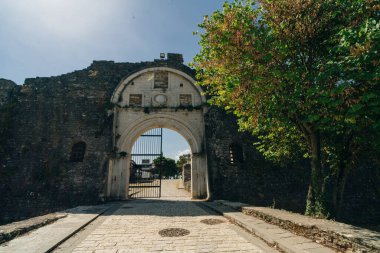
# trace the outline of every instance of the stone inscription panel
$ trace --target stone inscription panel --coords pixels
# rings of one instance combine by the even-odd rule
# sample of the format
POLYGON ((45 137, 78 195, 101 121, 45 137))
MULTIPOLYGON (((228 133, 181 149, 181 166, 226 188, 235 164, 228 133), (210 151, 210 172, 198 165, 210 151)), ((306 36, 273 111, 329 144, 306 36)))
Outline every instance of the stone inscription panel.
POLYGON ((168 72, 166 71, 156 71, 154 74, 154 88, 162 88, 167 89, 168 87, 168 72))
POLYGON ((180 106, 192 106, 192 95, 190 94, 180 94, 180 106))
POLYGON ((142 94, 130 94, 129 101, 129 105, 132 106, 142 106, 142 94))

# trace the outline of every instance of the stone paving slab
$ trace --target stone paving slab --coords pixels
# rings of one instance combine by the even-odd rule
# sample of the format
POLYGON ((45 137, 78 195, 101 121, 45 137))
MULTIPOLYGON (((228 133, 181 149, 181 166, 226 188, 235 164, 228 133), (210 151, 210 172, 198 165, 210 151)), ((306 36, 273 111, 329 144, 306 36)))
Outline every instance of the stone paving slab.
POLYGON ((193 252, 249 252, 253 253, 270 252, 274 251, 268 246, 262 248, 240 234, 234 229, 236 226, 232 224, 222 216, 210 213, 193 202, 177 198, 163 200, 153 199, 135 200, 127 202, 111 215, 101 224, 80 242, 73 251, 74 253, 107 252, 193 252), (180 237, 162 237, 159 233, 162 229, 179 228, 188 230, 190 234, 180 237), (217 219, 223 222, 213 225, 204 224, 200 221, 206 219, 217 219))
POLYGON ((23 235, 0 245, 0 253, 6 252, 19 253, 47 252, 79 230, 93 220, 110 207, 110 205, 100 205, 98 206, 82 206, 71 209, 65 211, 66 217, 55 222, 23 235))
POLYGON ((299 235, 301 235, 318 242, 334 248, 340 251, 347 252, 380 252, 380 233, 378 232, 330 220, 318 219, 303 215, 294 213, 288 211, 264 207, 255 207, 242 203, 219 200, 215 202, 240 210, 245 213, 279 226, 299 235))
POLYGON ((0 244, 13 239, 16 237, 38 228, 44 226, 67 216, 67 214, 63 213, 51 213, 49 214, 28 219, 16 222, 12 222, 12 223, 0 226, 0 244))
POLYGON ((331 249, 316 243, 309 239, 290 233, 286 230, 274 225, 263 222, 256 218, 242 213, 232 208, 222 204, 214 202, 204 202, 202 204, 214 210, 219 213, 223 214, 223 216, 230 220, 234 223, 242 227, 253 234, 254 234, 261 238, 269 244, 274 245, 284 252, 291 253, 306 253, 310 252, 317 253, 334 253, 335 251, 331 249))

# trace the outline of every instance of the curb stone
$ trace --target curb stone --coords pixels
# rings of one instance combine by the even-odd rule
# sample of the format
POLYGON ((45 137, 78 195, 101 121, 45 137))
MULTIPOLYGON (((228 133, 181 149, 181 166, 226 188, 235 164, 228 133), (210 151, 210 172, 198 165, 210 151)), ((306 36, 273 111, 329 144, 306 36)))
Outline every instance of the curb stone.
POLYGON ((303 236, 324 245, 335 249, 341 252, 362 252, 371 253, 380 252, 380 233, 366 229, 345 224, 329 220, 318 219, 303 215, 294 213, 288 211, 264 207, 257 207, 248 205, 243 203, 233 202, 222 200, 216 200, 216 203, 238 210, 245 214, 259 219, 282 228, 300 236, 303 236))
POLYGON ((49 214, 41 216, 34 217, 26 220, 14 222, 12 223, 0 226, 0 244, 4 243, 26 233, 44 226, 52 223, 67 216, 67 214, 63 213, 52 213, 54 214, 49 214))
POLYGON ((249 232, 257 236, 263 240, 268 244, 275 247, 280 250, 287 253, 333 253, 336 251, 316 243, 307 238, 295 235, 285 230, 256 218, 239 212, 232 208, 215 202, 203 202, 202 204, 211 209, 221 214, 232 222, 243 228, 249 232))
POLYGON ((0 252, 21 252, 19 253, 28 252, 51 252, 58 246, 82 229, 114 205, 106 204, 105 205, 91 206, 80 206, 71 209, 65 210, 66 217, 58 221, 42 227, 22 236, 13 239, 1 245, 0 252))

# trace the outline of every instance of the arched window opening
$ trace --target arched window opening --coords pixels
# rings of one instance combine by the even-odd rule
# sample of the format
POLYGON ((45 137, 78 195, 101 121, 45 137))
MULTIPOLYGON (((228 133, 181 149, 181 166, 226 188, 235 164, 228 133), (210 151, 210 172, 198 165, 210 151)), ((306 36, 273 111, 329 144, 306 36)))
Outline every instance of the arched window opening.
POLYGON ((75 143, 72 148, 70 159, 71 162, 82 162, 85 154, 86 148, 86 143, 84 142, 77 142, 79 143, 75 143))
POLYGON ((242 163, 244 159, 243 156, 243 151, 241 145, 240 145, 236 143, 232 143, 229 147, 229 158, 230 164, 234 165, 240 163, 242 163))

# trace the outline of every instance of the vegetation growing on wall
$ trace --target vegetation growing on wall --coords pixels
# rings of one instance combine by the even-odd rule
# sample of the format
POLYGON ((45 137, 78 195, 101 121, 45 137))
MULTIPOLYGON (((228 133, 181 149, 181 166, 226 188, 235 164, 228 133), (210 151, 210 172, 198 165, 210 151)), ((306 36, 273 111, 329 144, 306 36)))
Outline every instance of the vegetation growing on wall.
POLYGON ((330 215, 339 216, 339 211, 342 204, 346 178, 350 169, 354 168, 363 155, 372 160, 376 159, 380 151, 380 64, 378 56, 380 48, 380 28, 379 13, 380 5, 378 1, 364 0, 347 1, 343 0, 308 0, 304 1, 290 0, 261 0, 258 4, 249 0, 223 4, 223 11, 216 11, 199 26, 205 31, 200 34, 201 51, 195 58, 195 64, 201 85, 205 85, 212 98, 210 102, 232 112, 238 117, 240 129, 252 132, 258 138, 257 149, 263 153, 267 159, 278 161, 308 157, 311 162, 311 180, 308 191, 306 213, 312 215, 323 217, 330 215), (332 199, 326 200, 326 185, 329 181, 333 183, 333 193, 329 195, 332 199))

